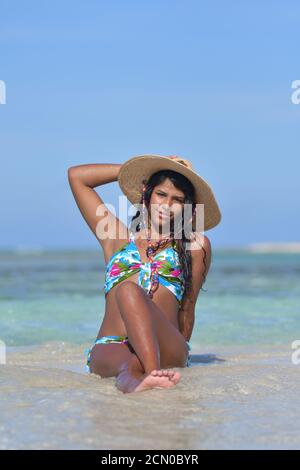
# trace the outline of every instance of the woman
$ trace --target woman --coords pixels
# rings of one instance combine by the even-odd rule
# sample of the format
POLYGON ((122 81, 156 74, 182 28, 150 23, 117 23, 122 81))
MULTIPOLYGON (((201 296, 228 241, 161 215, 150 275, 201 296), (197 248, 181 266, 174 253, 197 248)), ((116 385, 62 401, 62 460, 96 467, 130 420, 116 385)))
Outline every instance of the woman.
POLYGON ((136 392, 154 388, 172 388, 179 382, 181 374, 168 368, 189 366, 189 342, 194 324, 196 299, 208 273, 211 261, 211 247, 209 239, 205 235, 200 236, 194 230, 197 204, 204 204, 204 221, 203 230, 207 230, 220 223, 221 215, 212 191, 207 182, 195 173, 189 161, 176 156, 142 155, 131 158, 123 164, 91 164, 74 166, 68 169, 69 182, 76 202, 84 218, 102 247, 106 264, 105 289, 106 306, 104 318, 93 346, 88 352, 88 370, 103 377, 116 376, 116 387, 124 393, 136 392), (94 188, 117 180, 123 192, 131 203, 142 205, 133 218, 129 229, 106 207, 94 188), (106 237, 104 229, 108 220, 110 228, 113 221, 116 229, 113 236, 106 237), (186 234, 186 215, 188 206, 192 208, 192 215, 189 219, 189 230, 186 234), (133 223, 139 215, 141 219, 133 230, 133 223), (160 236, 168 227, 168 236, 160 236))

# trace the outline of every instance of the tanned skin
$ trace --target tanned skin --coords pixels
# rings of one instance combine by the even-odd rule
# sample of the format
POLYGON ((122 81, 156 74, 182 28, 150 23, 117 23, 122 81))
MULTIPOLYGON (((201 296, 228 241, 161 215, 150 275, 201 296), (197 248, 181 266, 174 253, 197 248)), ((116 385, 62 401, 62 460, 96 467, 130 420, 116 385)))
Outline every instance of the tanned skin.
MULTIPOLYGON (((142 391, 154 388, 170 388, 175 386, 181 378, 181 373, 170 368, 185 367, 188 355, 188 348, 186 342, 190 340, 195 320, 195 306, 203 281, 209 270, 211 261, 211 245, 206 235, 197 236, 191 243, 192 267, 192 290, 189 294, 189 300, 184 293, 181 309, 175 295, 164 286, 160 284, 151 299, 138 283, 139 272, 113 286, 106 296, 105 314, 97 338, 108 335, 123 335, 128 336, 130 344, 98 344, 93 347, 90 358, 90 371, 103 377, 116 377, 116 387, 124 393, 142 391), (205 265, 204 266, 202 245, 206 251, 205 265)), ((76 203, 83 217, 101 246, 106 264, 117 250, 128 241, 128 228, 106 206, 94 188, 116 181, 122 164, 108 164, 104 163, 73 166, 68 169, 68 180, 76 203), (100 221, 108 217, 115 225, 115 237, 105 237, 100 221)), ((169 208, 173 217, 183 207, 184 193, 175 187, 168 178, 163 182, 155 187, 152 194, 150 204, 159 204, 160 209, 169 208)), ((136 234, 136 244, 143 262, 149 261, 146 255, 147 242, 144 229, 136 234)), ((151 235, 159 234, 166 220, 156 210, 151 219, 151 235)), ((152 237, 154 244, 159 239, 152 237)))

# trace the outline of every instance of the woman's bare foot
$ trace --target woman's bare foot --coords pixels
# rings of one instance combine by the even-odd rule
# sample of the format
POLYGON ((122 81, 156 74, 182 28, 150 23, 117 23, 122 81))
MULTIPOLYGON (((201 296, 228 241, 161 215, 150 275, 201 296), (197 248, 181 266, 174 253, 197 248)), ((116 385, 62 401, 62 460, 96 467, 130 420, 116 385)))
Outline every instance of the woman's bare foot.
POLYGON ((154 370, 149 373, 145 373, 138 378, 132 376, 128 377, 118 377, 122 380, 117 380, 117 387, 124 393, 138 392, 154 388, 159 388, 161 389, 174 387, 179 381, 181 377, 180 373, 172 370, 166 369, 162 369, 158 370, 154 370))
POLYGON ((181 377, 179 372, 175 372, 172 370, 166 369, 166 370, 163 369, 159 370, 154 370, 149 374, 145 373, 140 379, 138 384, 134 388, 132 391, 135 392, 141 391, 153 388, 170 388, 175 386, 179 381, 181 377))

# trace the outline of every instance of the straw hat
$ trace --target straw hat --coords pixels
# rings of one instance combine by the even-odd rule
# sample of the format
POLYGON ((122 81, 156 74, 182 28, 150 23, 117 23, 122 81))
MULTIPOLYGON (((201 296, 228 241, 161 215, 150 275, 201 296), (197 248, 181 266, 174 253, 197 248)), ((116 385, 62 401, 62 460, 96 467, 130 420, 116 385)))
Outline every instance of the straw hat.
POLYGON ((190 161, 175 155, 166 156, 147 154, 145 155, 138 155, 131 158, 122 164, 118 177, 118 182, 122 191, 127 197, 132 204, 136 204, 140 203, 142 193, 143 179, 149 179, 152 174, 160 170, 173 170, 185 176, 193 185, 195 189, 195 193, 196 203, 204 204, 204 231, 211 229, 219 223, 221 219, 221 213, 211 188, 207 182, 194 171, 190 161))

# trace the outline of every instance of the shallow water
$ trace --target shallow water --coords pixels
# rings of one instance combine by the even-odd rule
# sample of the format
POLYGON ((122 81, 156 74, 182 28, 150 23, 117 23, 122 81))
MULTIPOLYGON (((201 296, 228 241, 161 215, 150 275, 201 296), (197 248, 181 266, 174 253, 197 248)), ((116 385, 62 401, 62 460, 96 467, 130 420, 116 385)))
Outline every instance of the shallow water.
POLYGON ((0 412, 1 416, 0 435, 0 449, 217 449, 293 449, 300 448, 298 395, 300 383, 299 365, 292 364, 291 351, 282 347, 206 347, 193 355, 191 368, 176 368, 181 374, 181 380, 174 388, 166 390, 155 389, 136 393, 124 394, 115 387, 115 378, 103 378, 85 372, 81 352, 86 344, 78 346, 57 342, 50 342, 34 348, 10 349, 7 354, 7 365, 0 365, 0 412))
POLYGON ((0 364, 0 449, 167 449, 260 448, 300 448, 299 429, 299 410, 297 404, 300 366, 291 362, 292 342, 300 338, 299 323, 300 289, 300 254, 254 254, 242 252, 213 252, 211 271, 197 302, 195 325, 191 340, 192 368, 178 369, 182 375, 179 383, 172 389, 123 394, 116 388, 114 378, 102 379, 95 375, 86 373, 84 352, 93 342, 100 326, 104 309, 104 265, 101 252, 52 251, 31 253, 0 252, 0 339, 6 344, 6 364, 0 364))
MULTIPOLYGON (((101 250, 98 251, 53 251, 25 253, 19 252, 0 252, 0 338, 9 346, 40 344, 46 341, 58 340, 78 344, 94 340, 101 324, 105 307, 103 283, 105 267, 101 250)), ((285 254, 275 253, 271 254, 223 251, 213 252, 211 268, 206 282, 203 287, 206 291, 201 290, 196 307, 195 325, 191 341, 192 347, 207 344, 229 345, 242 344, 283 344, 290 343, 300 335, 299 326, 300 286, 300 254, 285 254)))

